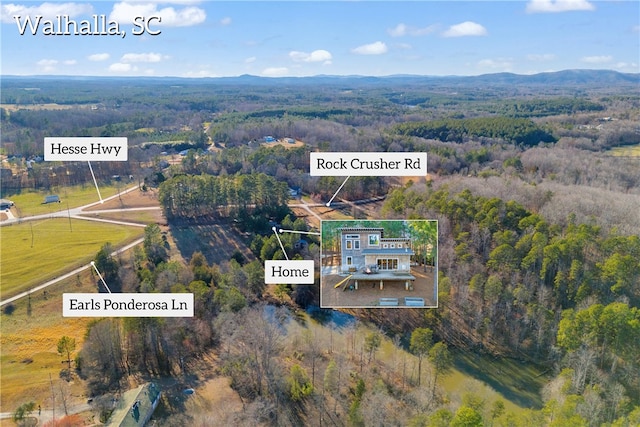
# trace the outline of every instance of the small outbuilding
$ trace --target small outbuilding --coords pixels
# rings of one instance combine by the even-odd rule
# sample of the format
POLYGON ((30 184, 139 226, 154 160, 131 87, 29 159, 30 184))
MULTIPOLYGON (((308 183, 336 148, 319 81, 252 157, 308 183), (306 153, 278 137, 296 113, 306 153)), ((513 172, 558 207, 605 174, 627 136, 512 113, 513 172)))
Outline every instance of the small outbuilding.
POLYGON ((9 209, 13 206, 14 206, 14 202, 10 200, 4 199, 0 199, 0 210, 4 210, 9 209))
POLYGON ((57 195, 49 195, 47 196, 46 196, 44 201, 43 204, 56 203, 60 203, 61 201, 59 196, 57 195))

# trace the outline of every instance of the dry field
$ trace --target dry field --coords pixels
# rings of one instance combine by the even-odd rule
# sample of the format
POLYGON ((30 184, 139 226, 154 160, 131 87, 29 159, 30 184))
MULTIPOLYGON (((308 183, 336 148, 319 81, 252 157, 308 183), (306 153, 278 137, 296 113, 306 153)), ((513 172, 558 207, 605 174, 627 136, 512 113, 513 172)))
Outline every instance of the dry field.
POLYGON ((93 206, 85 210, 87 216, 144 224, 156 223, 162 225, 168 225, 164 217, 157 198, 157 191, 151 190, 144 192, 135 190, 118 197, 102 204, 93 206), (123 209, 122 211, 104 212, 97 212, 107 210, 116 210, 123 209))
POLYGON ((149 190, 146 192, 135 190, 122 195, 121 196, 110 200, 102 204, 98 204, 84 210, 87 211, 94 211, 112 209, 128 209, 146 207, 160 207, 158 200, 157 190, 149 190))
MULTIPOLYGON (((74 278, 70 278, 59 284, 35 293, 29 298, 24 298, 10 305, 11 309, 4 305, 0 319, 0 343, 2 350, 0 365, 2 376, 2 386, 0 390, 0 402, 2 402, 2 412, 11 412, 24 402, 33 401, 41 405, 43 409, 51 407, 51 388, 50 375, 55 387, 59 387, 60 373, 66 364, 57 352, 57 342, 64 335, 76 339, 76 353, 81 347, 89 318, 62 318, 62 292, 95 292, 95 286, 90 273, 85 271, 74 278)), ((76 403, 86 401, 82 396, 83 389, 79 381, 70 383, 72 400, 76 403)), ((58 410, 62 413, 61 406, 58 410)))
POLYGON ((607 151, 607 154, 618 157, 640 157, 640 143, 635 145, 623 146, 619 147, 615 147, 607 151))
POLYGON ((305 144, 304 142, 296 139, 294 143, 289 143, 284 140, 285 139, 281 139, 274 142, 265 143, 261 143, 262 146, 269 147, 282 146, 286 148, 295 148, 304 146, 305 144))
POLYGON ((68 105, 64 105, 53 103, 49 103, 45 104, 32 104, 28 105, 24 104, 1 104, 0 107, 5 109, 9 111, 28 110, 59 110, 77 108, 90 108, 90 106, 68 105))

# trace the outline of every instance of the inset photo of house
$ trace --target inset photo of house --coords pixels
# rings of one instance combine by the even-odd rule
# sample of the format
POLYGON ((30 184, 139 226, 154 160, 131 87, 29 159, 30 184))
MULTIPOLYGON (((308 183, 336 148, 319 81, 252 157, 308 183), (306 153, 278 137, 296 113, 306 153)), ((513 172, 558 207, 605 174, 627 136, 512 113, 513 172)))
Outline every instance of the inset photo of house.
POLYGON ((321 280, 320 299, 322 308, 395 308, 410 307, 437 308, 437 293, 438 226, 436 220, 333 220, 321 222, 321 280))

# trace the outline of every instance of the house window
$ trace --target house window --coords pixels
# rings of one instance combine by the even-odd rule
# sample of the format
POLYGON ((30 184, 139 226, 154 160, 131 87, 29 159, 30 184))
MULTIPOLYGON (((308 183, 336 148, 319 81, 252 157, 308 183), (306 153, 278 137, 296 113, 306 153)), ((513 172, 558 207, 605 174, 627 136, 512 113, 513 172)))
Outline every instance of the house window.
POLYGON ((380 244, 380 238, 379 234, 369 234, 368 239, 369 237, 369 246, 379 246, 380 244))
POLYGON ((345 241, 345 249, 349 250, 356 249, 354 250, 359 250, 360 248, 360 241, 358 240, 350 240, 350 239, 345 241))
POLYGON ((389 245, 385 243, 384 245, 383 243, 383 248, 388 248, 389 246, 389 245))
POLYGON ((352 264, 352 258, 351 256, 347 256, 346 259, 346 265, 351 266, 352 264))
POLYGON ((390 244, 390 248, 395 248, 395 244, 390 244))
POLYGON ((394 258, 394 259, 381 258, 377 260, 377 265, 379 270, 397 270, 398 268, 398 259, 394 258))
POLYGON ((400 242, 397 246, 398 248, 402 248, 403 246, 400 242))

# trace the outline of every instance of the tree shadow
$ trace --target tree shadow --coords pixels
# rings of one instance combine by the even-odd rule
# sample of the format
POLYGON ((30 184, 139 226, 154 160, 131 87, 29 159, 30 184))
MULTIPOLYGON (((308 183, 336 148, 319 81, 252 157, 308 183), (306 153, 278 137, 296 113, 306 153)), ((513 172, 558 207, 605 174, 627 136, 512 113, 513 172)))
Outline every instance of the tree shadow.
POLYGON ((248 247, 248 243, 247 238, 242 236, 234 227, 232 221, 228 220, 211 220, 204 224, 172 223, 169 225, 173 239, 178 250, 184 259, 190 260, 195 252, 201 252, 206 259, 209 265, 216 265, 229 261, 232 257, 242 255, 247 262, 255 261, 255 257, 248 247))
POLYGON ((456 351, 454 364, 455 368, 463 373, 487 384, 507 399, 520 406, 526 408, 540 409, 543 405, 540 393, 545 380, 542 370, 532 364, 505 357, 495 357, 488 355, 482 355, 469 351, 456 351))

